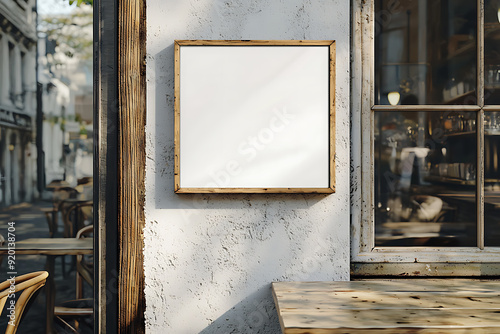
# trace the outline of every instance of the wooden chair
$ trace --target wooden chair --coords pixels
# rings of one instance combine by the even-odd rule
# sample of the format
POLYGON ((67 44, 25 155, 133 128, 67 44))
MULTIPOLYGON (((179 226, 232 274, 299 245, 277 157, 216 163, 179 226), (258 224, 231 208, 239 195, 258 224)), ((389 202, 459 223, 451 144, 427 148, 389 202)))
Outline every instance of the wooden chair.
MULTIPOLYGON (((77 255, 76 258, 77 275, 76 276, 76 298, 79 299, 83 298, 83 281, 87 282, 89 286, 93 287, 93 272, 94 274, 93 265, 93 261, 90 256, 85 257, 84 255, 77 255)), ((93 233, 93 225, 90 225, 79 230, 76 236, 77 239, 92 237, 93 233)))
POLYGON ((64 237, 75 237, 74 232, 75 230, 79 230, 85 227, 84 220, 92 220, 93 201, 87 201, 83 202, 75 203, 64 208, 63 211, 64 233, 64 237))
MULTIPOLYGON (((62 215, 64 228, 63 235, 66 238, 75 238, 75 232, 87 225, 92 223, 93 201, 76 201, 70 200, 68 201, 62 201, 60 205, 60 211, 62 215)), ((65 278, 67 275, 65 257, 66 256, 62 256, 63 266, 63 274, 65 278)), ((70 267, 69 271, 74 270, 76 262, 74 257, 72 257, 71 267, 70 267)))
MULTIPOLYGON (((61 306, 56 306, 54 312, 55 318, 74 333, 78 333, 79 323, 83 317, 93 317, 93 299, 83 299, 83 281, 87 282, 93 288, 93 262, 82 255, 76 255, 76 266, 77 270, 76 275, 76 299, 64 302, 61 306), (73 321, 73 325, 69 324, 73 321)), ((93 225, 80 229, 77 233, 76 238, 80 239, 81 238, 92 237, 93 231, 93 225)))
POLYGON ((81 185, 92 184, 93 182, 93 177, 83 177, 77 180, 77 185, 81 185))
POLYGON ((49 229, 49 235, 52 239, 57 232, 58 226, 58 214, 62 211, 64 204, 64 200, 72 198, 76 198, 78 192, 74 188, 68 187, 62 187, 60 188, 54 189, 53 204, 52 208, 42 208, 41 211, 45 214, 49 229))
POLYGON ((16 277, 14 282, 8 280, 0 284, 0 311, 4 308, 9 296, 12 292, 12 287, 15 286, 15 293, 17 294, 22 291, 21 295, 17 298, 14 311, 15 319, 9 320, 5 334, 12 334, 16 333, 24 312, 27 308, 28 303, 33 296, 38 292, 40 288, 44 286, 49 273, 45 271, 38 271, 40 272, 35 272, 16 277))

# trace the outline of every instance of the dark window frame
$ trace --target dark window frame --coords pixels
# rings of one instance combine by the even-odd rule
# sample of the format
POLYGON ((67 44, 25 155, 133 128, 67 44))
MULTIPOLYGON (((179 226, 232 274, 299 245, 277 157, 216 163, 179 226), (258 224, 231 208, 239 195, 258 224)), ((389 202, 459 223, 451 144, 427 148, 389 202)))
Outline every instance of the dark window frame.
POLYGON ((94 164, 95 231, 94 247, 95 251, 94 304, 95 333, 145 333, 144 313, 145 309, 144 284, 143 251, 145 152, 146 95, 145 65, 146 45, 146 0, 135 1, 129 0, 94 0, 94 120, 94 164))

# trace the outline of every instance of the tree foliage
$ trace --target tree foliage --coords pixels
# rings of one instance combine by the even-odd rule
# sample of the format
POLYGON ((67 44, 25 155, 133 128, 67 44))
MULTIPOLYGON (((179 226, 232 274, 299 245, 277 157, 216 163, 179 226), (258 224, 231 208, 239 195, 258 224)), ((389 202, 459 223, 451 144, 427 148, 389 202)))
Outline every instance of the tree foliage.
POLYGON ((93 0, 69 0, 70 5, 73 5, 71 4, 76 3, 78 7, 79 6, 82 4, 93 5, 93 0))
POLYGON ((92 59, 93 45, 92 35, 93 21, 93 17, 92 10, 81 8, 77 8, 68 14, 48 15, 41 19, 39 30, 47 35, 47 41, 52 41, 55 45, 55 50, 53 64, 64 62, 65 58, 71 58, 76 57, 81 60, 87 60, 92 59))

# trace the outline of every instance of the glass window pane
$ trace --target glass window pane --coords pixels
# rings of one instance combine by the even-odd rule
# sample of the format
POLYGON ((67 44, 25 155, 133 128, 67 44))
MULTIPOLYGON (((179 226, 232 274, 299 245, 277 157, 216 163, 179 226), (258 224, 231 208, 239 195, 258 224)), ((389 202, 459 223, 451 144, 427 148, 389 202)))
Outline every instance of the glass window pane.
POLYGON ((472 247, 476 246, 476 126, 476 113, 450 112, 375 112, 375 246, 462 246, 472 247))
POLYGON ((499 163, 500 141, 500 112, 485 112, 485 136, 484 140, 485 144, 485 173, 485 202, 484 206, 485 214, 485 246, 500 246, 500 172, 499 163))
MULTIPOLYGON (((20 329, 16 332, 34 334, 75 332, 67 325, 75 326, 81 334, 94 333, 92 315, 74 317, 71 311, 86 309, 92 312, 93 302, 93 258, 91 254, 93 242, 93 59, 93 7, 83 3, 70 5, 68 1, 57 0, 1 1, 0 58, 1 69, 0 98, 0 254, 0 283, 7 279, 7 273, 16 273, 16 277, 45 269, 49 275, 42 293, 30 300, 31 305, 23 314, 20 329), (24 253, 8 259, 6 253, 12 254, 12 243, 3 243, 12 240, 15 234, 16 247, 24 246, 24 253), (67 314, 54 316, 54 306, 65 307, 67 314), (62 243, 68 246, 63 249, 57 246, 62 243)), ((0 333, 4 333, 10 319, 4 314, 0 319, 0 333)))
POLYGON ((500 1, 496 0, 487 0, 485 3, 485 21, 484 32, 485 40, 484 44, 485 60, 485 104, 494 105, 500 105, 500 1))
POLYGON ((376 104, 388 105, 404 104, 408 105, 437 104, 476 104, 476 62, 477 58, 476 43, 477 9, 476 1, 467 0, 439 1, 402 1, 382 0, 376 2, 376 35, 375 44, 376 104))

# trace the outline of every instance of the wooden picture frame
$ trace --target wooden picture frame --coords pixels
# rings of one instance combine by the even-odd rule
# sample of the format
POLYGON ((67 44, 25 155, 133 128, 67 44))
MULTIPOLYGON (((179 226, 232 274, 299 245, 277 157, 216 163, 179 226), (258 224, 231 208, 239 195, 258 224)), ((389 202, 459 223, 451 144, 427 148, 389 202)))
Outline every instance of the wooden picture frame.
POLYGON ((335 40, 270 40, 266 41, 250 40, 175 40, 175 154, 174 189, 177 193, 334 193, 335 188, 335 40), (283 116, 289 116, 293 121, 287 122, 283 116), (275 119, 281 119, 280 127, 272 125, 279 123, 275 119))

